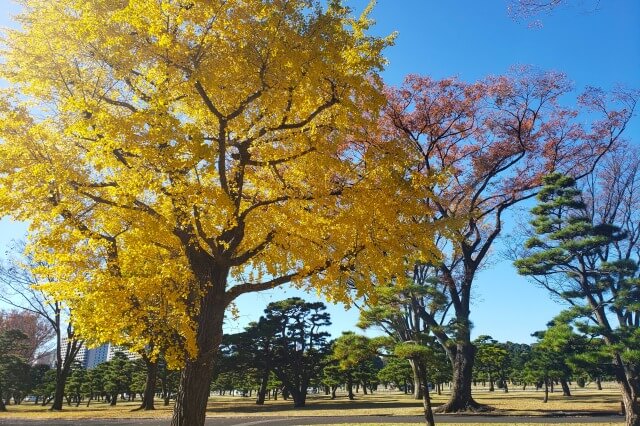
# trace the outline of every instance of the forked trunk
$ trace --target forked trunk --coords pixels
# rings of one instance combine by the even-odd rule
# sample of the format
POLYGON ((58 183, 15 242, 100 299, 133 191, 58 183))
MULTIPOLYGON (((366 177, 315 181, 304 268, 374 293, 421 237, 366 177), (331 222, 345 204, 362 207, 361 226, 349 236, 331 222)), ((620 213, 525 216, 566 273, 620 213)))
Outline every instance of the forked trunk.
POLYGON ((307 397, 306 388, 303 390, 293 387, 290 390, 290 392, 291 396, 294 402, 294 407, 296 408, 300 408, 305 406, 306 402, 306 395, 307 397))

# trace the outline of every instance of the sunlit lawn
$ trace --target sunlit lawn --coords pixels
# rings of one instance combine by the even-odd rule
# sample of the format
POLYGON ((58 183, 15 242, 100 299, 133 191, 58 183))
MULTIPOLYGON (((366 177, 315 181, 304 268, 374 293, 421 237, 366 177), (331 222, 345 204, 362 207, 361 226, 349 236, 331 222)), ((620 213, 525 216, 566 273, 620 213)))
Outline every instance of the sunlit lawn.
MULTIPOLYGON (((372 395, 358 394, 356 401, 349 401, 344 394, 338 394, 337 400, 331 400, 325 395, 309 395, 306 408, 294 409, 291 401, 285 401, 280 398, 276 401, 267 401, 263 407, 255 405, 253 397, 215 396, 210 399, 207 415, 213 417, 290 416, 420 415, 422 411, 421 401, 414 401, 410 396, 395 392, 380 391, 372 395)), ((560 415, 565 414, 580 415, 617 414, 620 408, 620 398, 614 385, 608 385, 602 392, 590 387, 583 389, 572 389, 573 396, 568 398, 557 392, 550 394, 548 403, 542 403, 543 391, 512 389, 506 394, 499 390, 492 392, 479 388, 474 391, 475 398, 479 402, 495 407, 494 415, 560 415)), ((92 401, 91 405, 65 406, 63 412, 51 412, 45 407, 28 403, 8 406, 9 413, 0 413, 0 418, 30 418, 37 419, 60 418, 167 418, 171 416, 172 405, 165 407, 159 399, 156 403, 157 410, 150 412, 132 411, 140 403, 119 401, 116 406, 112 407, 105 403, 92 401)), ((441 395, 433 395, 433 401, 435 406, 445 402, 448 396, 446 391, 441 395)))

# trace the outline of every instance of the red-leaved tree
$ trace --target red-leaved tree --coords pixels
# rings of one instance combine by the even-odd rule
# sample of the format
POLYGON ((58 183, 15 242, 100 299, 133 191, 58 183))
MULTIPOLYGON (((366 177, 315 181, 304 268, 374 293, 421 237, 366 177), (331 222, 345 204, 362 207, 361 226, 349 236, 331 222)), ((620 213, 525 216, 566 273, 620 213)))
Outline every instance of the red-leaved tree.
POLYGON ((545 174, 555 170, 578 176, 588 173, 599 159, 618 141, 633 113, 637 95, 622 90, 610 93, 591 88, 578 98, 575 110, 561 106, 560 101, 571 93, 571 84, 562 73, 542 72, 520 66, 508 75, 488 78, 477 83, 466 83, 453 78, 439 80, 413 75, 408 77, 402 87, 388 90, 389 101, 383 121, 383 141, 399 141, 414 154, 414 162, 406 175, 447 173, 448 178, 421 195, 427 212, 436 211, 436 219, 458 224, 458 230, 439 234, 438 241, 443 254, 441 263, 418 265, 419 269, 438 278, 436 287, 446 295, 450 308, 441 311, 450 313, 447 318, 436 318, 427 306, 417 306, 420 313, 446 351, 453 367, 453 389, 451 399, 439 409, 445 412, 486 409, 472 399, 471 387, 475 348, 471 341, 470 305, 474 280, 502 230, 505 214, 512 206, 535 196, 545 174))

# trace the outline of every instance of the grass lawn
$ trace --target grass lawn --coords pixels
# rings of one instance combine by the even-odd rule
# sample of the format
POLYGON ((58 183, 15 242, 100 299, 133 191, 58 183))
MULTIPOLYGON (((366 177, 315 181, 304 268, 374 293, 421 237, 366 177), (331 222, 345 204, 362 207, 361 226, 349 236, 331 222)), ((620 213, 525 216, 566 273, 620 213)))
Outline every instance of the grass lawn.
MULTIPOLYGON (((422 402, 413 400, 410 396, 395 392, 378 391, 373 395, 358 394, 356 401, 350 401, 340 393, 335 401, 323 395, 309 395, 306 408, 294 409, 290 400, 267 401, 264 406, 255 406, 254 399, 231 396, 214 396, 210 398, 207 413, 209 417, 293 416, 408 415, 422 415, 422 402)), ((491 415, 531 415, 535 416, 564 414, 579 415, 618 414, 620 407, 620 399, 618 391, 612 384, 599 391, 591 387, 572 389, 573 397, 563 397, 560 391, 550 394, 548 403, 542 403, 543 391, 512 389, 508 394, 501 391, 490 392, 482 388, 475 389, 474 396, 478 402, 490 405, 497 409, 491 415)), ((57 418, 64 419, 97 418, 167 418, 171 416, 172 406, 164 407, 159 400, 156 404, 157 410, 150 412, 132 411, 140 403, 119 401, 115 407, 110 407, 106 403, 92 401, 91 405, 65 406, 63 412, 51 412, 45 407, 28 403, 8 406, 8 413, 0 413, 0 418, 45 419, 57 418)), ((445 392, 441 395, 433 395, 434 406, 439 405, 447 400, 449 394, 445 392)))

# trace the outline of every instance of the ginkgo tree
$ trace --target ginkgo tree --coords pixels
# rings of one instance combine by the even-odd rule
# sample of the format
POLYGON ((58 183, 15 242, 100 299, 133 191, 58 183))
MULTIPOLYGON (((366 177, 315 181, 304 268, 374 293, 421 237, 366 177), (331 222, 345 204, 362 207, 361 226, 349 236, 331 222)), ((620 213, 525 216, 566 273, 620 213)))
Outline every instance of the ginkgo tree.
MULTIPOLYGON (((413 235, 429 241, 429 233, 411 228, 428 226, 428 221, 410 221, 411 186, 428 184, 406 180, 397 156, 388 161, 391 143, 380 149, 361 143, 357 134, 370 126, 383 102, 378 73, 385 62, 380 53, 393 39, 367 36, 369 7, 359 19, 337 0, 322 3, 309 0, 224 0, 190 1, 164 0, 22 0, 23 11, 17 18, 21 28, 6 32, 0 74, 10 87, 3 93, 0 126, 0 212, 30 223, 30 249, 55 279, 48 291, 73 306, 74 321, 84 333, 103 340, 106 332, 97 319, 110 318, 115 329, 138 335, 149 332, 138 326, 147 316, 145 302, 162 300, 167 309, 153 314, 167 315, 180 338, 167 338, 164 346, 174 345, 184 366, 173 419, 173 425, 203 425, 211 375, 221 337, 225 310, 238 296, 291 282, 321 289, 332 299, 345 300, 350 296, 343 276, 357 264, 362 277, 380 277, 398 274, 399 258, 413 235)), ((372 280, 359 280, 360 292, 366 291, 372 280)), ((415 253, 426 259, 432 254, 429 248, 415 253)), ((422 242, 417 247, 434 247, 422 242)))

